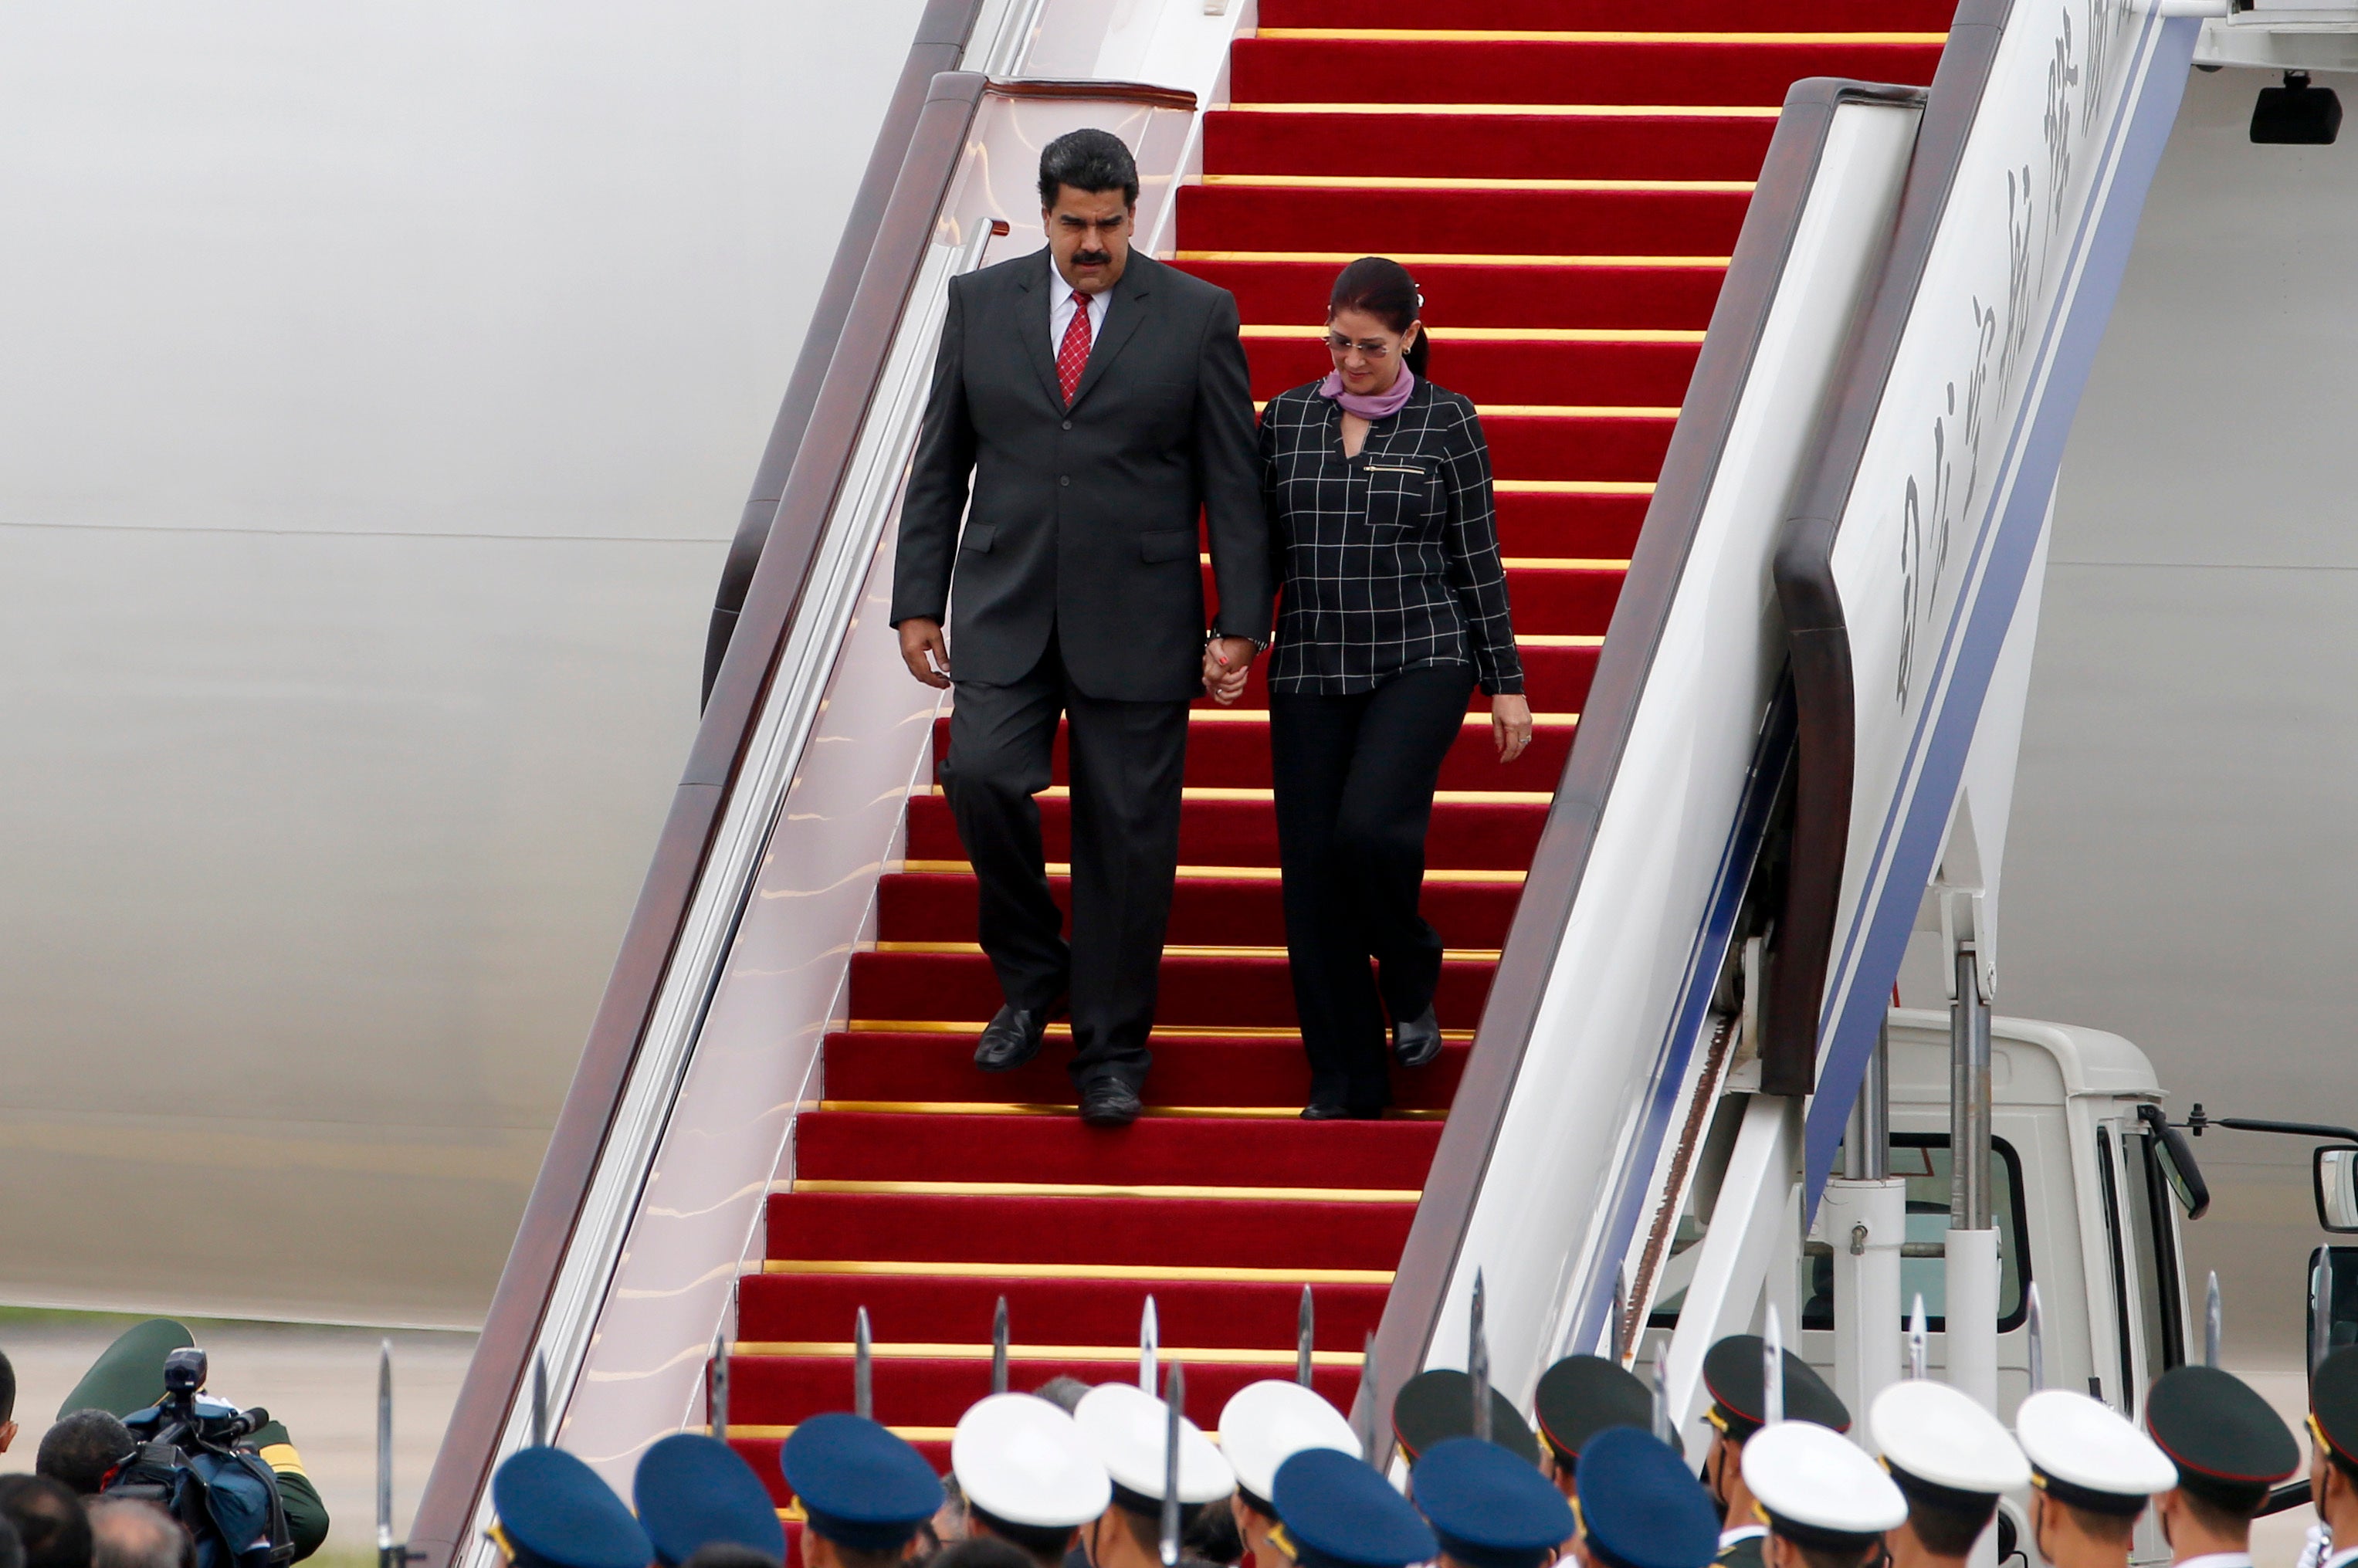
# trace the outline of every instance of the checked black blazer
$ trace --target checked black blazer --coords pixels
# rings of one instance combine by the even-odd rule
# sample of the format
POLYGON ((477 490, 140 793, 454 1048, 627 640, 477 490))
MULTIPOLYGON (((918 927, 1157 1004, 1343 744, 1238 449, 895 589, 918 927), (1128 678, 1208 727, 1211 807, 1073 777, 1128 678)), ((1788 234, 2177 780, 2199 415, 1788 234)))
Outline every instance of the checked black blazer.
POLYGON ((1400 411, 1370 425, 1359 457, 1342 452, 1340 406, 1309 383, 1270 400, 1258 433, 1263 487, 1283 596, 1268 680, 1272 691, 1336 696, 1367 692, 1402 670, 1470 663, 1486 693, 1521 694, 1524 676, 1513 639, 1505 575, 1497 538, 1488 452, 1473 404, 1421 379, 1400 411))
POLYGON ((1126 701, 1183 701, 1199 694, 1206 622, 1197 518, 1206 523, 1224 634, 1268 639, 1273 591, 1264 513, 1253 459, 1252 405, 1233 296, 1132 249, 1069 408, 1063 402, 1049 341, 1050 255, 1045 249, 951 279, 947 313, 901 518, 891 620, 946 618, 953 678, 1001 686, 1021 680, 1038 664, 1053 629, 1069 680, 1088 697, 1126 701))

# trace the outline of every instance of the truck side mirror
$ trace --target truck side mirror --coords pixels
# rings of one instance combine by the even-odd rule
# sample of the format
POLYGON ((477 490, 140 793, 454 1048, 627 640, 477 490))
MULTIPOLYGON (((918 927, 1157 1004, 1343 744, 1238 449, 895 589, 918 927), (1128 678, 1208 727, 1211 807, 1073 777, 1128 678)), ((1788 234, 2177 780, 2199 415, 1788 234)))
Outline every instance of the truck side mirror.
POLYGON ((2320 1227, 2331 1234, 2358 1234, 2358 1147, 2318 1146, 2312 1158, 2316 1207, 2320 1227))
POLYGON ((2183 1131, 2169 1124, 2161 1108, 2149 1103, 2137 1106, 2137 1117, 2148 1129, 2164 1179, 2190 1219, 2200 1219, 2207 1213, 2210 1198, 2207 1184, 2183 1131))

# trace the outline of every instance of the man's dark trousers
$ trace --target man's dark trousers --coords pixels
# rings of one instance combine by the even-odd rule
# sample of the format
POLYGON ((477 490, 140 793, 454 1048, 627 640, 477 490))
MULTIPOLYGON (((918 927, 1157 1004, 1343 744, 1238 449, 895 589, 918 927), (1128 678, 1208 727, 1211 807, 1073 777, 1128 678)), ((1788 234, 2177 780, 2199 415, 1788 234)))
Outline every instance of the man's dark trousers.
POLYGON ((1219 633, 1267 641, 1273 593, 1247 368, 1231 295, 1132 250, 1070 402, 1062 395, 1050 335, 1053 263, 1044 251, 954 279, 925 417, 902 510, 892 621, 945 621, 956 695, 944 788, 979 883, 979 935, 1011 1007, 1044 1008, 1070 988, 1078 1087, 1110 1078, 1141 1088, 1176 859, 1188 701, 1199 694, 1206 615, 1199 554, 1207 537, 1219 599, 1219 633), (1074 925, 1069 951, 1045 880, 1037 791, 1046 787, 1059 713, 1070 741, 1074 925))
POLYGON ((980 884, 979 935, 1010 1004, 1043 1010, 1068 993, 1076 1051, 1069 1070, 1078 1087, 1114 1076, 1136 1090, 1146 1076, 1162 950, 1177 860, 1188 704, 1093 698, 1070 684, 1054 636, 1037 667, 1014 684, 959 681, 942 777, 956 823, 980 884), (1045 876, 1038 792, 1051 784, 1051 756, 1060 712, 1068 722, 1073 931, 1068 951, 1045 876))

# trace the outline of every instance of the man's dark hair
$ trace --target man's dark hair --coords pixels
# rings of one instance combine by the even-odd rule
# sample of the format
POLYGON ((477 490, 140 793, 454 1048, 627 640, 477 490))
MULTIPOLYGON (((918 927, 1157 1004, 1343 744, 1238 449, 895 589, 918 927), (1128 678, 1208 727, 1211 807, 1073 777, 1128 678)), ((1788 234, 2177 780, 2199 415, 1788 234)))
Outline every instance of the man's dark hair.
POLYGON ((1893 1476, 1908 1504, 1911 1529, 1928 1552, 1942 1557, 1956 1558, 1965 1557, 1996 1511, 1996 1495, 1965 1491, 1929 1482, 1894 1467, 1893 1476))
POLYGON ((80 1496, 97 1494, 109 1471, 128 1456, 137 1445, 123 1422, 108 1411, 92 1409, 74 1411, 62 1418, 43 1435, 37 1453, 35 1473, 51 1478, 80 1496))
POLYGON ((1126 206, 1135 206, 1141 186, 1134 159, 1127 146, 1112 134, 1098 128, 1082 128, 1055 139, 1043 151, 1039 167, 1039 188, 1044 211, 1055 207, 1059 188, 1067 186, 1090 194, 1120 189, 1126 206))
POLYGON ((1181 1544, 1184 1554, 1218 1565, 1235 1565, 1245 1556, 1245 1545, 1232 1508, 1209 1504, 1201 1509, 1193 1524, 1184 1532, 1181 1544))
POLYGON ((1839 1547, 1795 1541, 1795 1545, 1803 1562, 1811 1568, 1858 1568, 1874 1560, 1873 1554, 1880 1551, 1881 1541, 1874 1541, 1862 1545, 1839 1547))
MULTIPOLYGON (((779 1568, 779 1560, 752 1546, 731 1541, 712 1541, 699 1547, 686 1559, 681 1568, 779 1568)), ((96 1568, 116 1568, 114 1564, 101 1563, 96 1568)))
POLYGON ((1021 1551, 1037 1564, 1053 1565, 1064 1561, 1074 1538, 1075 1526, 1057 1527, 1021 1524, 1001 1519, 990 1511, 968 1503, 968 1519, 990 1538, 997 1539, 1021 1551))
POLYGON ((187 1530, 161 1508, 146 1500, 115 1498, 98 1499, 89 1506, 88 1514, 93 1546, 94 1568, 194 1568, 196 1544, 187 1530))
MULTIPOLYGON (((1159 1502, 1117 1489, 1115 1498, 1120 1516, 1137 1544, 1151 1557, 1160 1550, 1161 1506, 1159 1502), (1147 1511, 1134 1505, 1137 1500, 1145 1500, 1152 1511, 1147 1511)), ((1189 1540, 1196 1529, 1201 1515, 1210 1504, 1183 1504, 1180 1509, 1180 1534, 1183 1544, 1189 1540)), ((1227 1505, 1224 1498, 1218 1505, 1225 1510, 1227 1505)))
POLYGON ((0 1476, 0 1515, 13 1524, 24 1546, 25 1568, 92 1568, 92 1541, 86 1511, 80 1498, 65 1486, 45 1476, 20 1474, 0 1476))
POLYGON ((0 1518, 0 1568, 25 1568, 25 1553, 21 1541, 14 1527, 4 1518, 0 1518))
POLYGON ((927 1568, 1037 1568, 1033 1559, 1010 1542, 986 1536, 972 1538, 949 1545, 931 1559, 927 1568))
POLYGON ((0 1424, 5 1424, 13 1419, 17 1391, 17 1380, 12 1363, 4 1352, 0 1352, 0 1424))

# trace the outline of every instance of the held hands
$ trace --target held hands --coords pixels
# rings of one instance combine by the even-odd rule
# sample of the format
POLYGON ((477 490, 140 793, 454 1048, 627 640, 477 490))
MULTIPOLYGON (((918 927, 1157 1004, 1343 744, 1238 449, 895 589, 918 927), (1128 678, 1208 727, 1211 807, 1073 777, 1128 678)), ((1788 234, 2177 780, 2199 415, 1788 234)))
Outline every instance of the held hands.
POLYGON ((914 677, 931 687, 946 688, 950 686, 948 655, 942 628, 939 622, 914 617, 902 622, 898 629, 903 657, 914 677))
POLYGON ((1527 698, 1523 695, 1501 694, 1493 697, 1491 703, 1492 729, 1500 763, 1512 762, 1526 750, 1533 735, 1533 720, 1527 698))
POLYGON ((1204 656, 1203 684, 1207 694, 1221 707, 1232 706, 1243 694, 1249 668, 1257 650, 1251 639, 1215 637, 1206 642, 1204 656))

